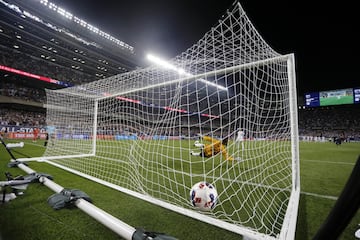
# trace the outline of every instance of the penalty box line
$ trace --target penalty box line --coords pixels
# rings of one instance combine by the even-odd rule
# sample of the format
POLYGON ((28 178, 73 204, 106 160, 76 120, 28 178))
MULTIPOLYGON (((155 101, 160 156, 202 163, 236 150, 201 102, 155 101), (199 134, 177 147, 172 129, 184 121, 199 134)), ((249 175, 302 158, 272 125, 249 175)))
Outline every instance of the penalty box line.
POLYGON ((339 197, 327 195, 315 194, 317 193, 303 192, 302 190, 301 194, 303 194, 309 196, 320 198, 332 200, 336 201, 338 198, 339 197))
POLYGON ((350 165, 354 166, 355 164, 356 163, 342 162, 329 161, 313 160, 300 160, 300 162, 310 162, 319 163, 334 164, 349 165, 350 165))

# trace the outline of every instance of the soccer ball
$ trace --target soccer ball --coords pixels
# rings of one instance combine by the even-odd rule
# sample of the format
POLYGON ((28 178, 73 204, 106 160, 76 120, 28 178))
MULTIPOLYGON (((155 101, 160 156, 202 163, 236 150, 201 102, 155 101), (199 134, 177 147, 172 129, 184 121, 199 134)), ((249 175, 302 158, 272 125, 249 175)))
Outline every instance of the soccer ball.
POLYGON ((215 208, 217 201, 218 197, 218 193, 213 185, 207 182, 202 181, 195 184, 193 186, 190 191, 190 200, 192 205, 197 209, 203 211, 209 211, 215 208))

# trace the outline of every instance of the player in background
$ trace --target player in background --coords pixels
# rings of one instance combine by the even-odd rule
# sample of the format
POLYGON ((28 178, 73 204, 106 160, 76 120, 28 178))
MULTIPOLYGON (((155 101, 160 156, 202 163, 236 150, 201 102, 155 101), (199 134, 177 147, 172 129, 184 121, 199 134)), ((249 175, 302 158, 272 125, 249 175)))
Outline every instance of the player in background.
POLYGON ((49 136, 48 132, 45 132, 45 139, 44 146, 46 147, 48 143, 49 140, 49 136))
POLYGON ((33 129, 33 142, 36 142, 39 137, 40 129, 36 127, 33 129))
POLYGON ((221 153, 226 160, 233 161, 234 159, 233 157, 229 156, 226 150, 226 148, 228 141, 228 137, 227 137, 222 140, 218 140, 204 135, 203 140, 211 143, 207 144, 203 144, 198 141, 195 141, 194 145, 202 150, 199 152, 195 152, 191 151, 190 155, 197 156, 201 156, 209 158, 218 154, 221 153))
POLYGON ((5 128, 1 131, 0 136, 4 139, 6 139, 8 137, 8 133, 6 128, 5 128))
POLYGON ((52 144, 53 145, 54 145, 54 141, 53 141, 56 137, 56 129, 54 125, 49 124, 46 128, 46 139, 44 145, 45 146, 47 146, 49 139, 51 140, 52 144))
POLYGON ((334 141, 337 146, 340 146, 342 143, 342 138, 340 137, 335 137, 334 141))
POLYGON ((241 143, 241 149, 244 149, 244 140, 245 132, 241 129, 240 129, 237 134, 237 137, 235 141, 236 142, 238 143, 238 147, 241 143))

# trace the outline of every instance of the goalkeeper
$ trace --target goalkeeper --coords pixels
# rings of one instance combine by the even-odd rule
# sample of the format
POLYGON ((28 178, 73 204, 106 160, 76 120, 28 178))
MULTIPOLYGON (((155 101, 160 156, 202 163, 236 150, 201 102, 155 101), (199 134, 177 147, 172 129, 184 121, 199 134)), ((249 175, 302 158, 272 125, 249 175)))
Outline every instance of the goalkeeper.
POLYGON ((203 144, 198 142, 200 141, 195 141, 194 145, 197 147, 201 148, 201 152, 195 152, 191 151, 190 155, 197 156, 201 156, 206 157, 208 158, 216 155, 220 153, 222 153, 223 157, 227 160, 232 161, 234 160, 234 158, 228 155, 226 149, 226 148, 228 141, 228 137, 225 138, 221 141, 204 135, 203 140, 211 143, 207 144, 203 144))

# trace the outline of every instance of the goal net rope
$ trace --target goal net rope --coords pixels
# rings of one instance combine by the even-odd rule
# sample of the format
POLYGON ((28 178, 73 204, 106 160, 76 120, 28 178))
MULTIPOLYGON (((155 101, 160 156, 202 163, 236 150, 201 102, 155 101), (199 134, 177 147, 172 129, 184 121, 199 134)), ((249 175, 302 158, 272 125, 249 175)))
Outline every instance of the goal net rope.
POLYGON ((274 51, 262 38, 249 20, 239 3, 235 3, 215 26, 190 48, 169 61, 167 66, 154 65, 79 86, 58 90, 47 90, 47 124, 50 128, 48 145, 43 157, 50 163, 114 188, 178 212, 252 238, 271 238, 287 239, 294 237, 300 188, 298 158, 296 92, 293 55, 282 55, 274 51), (216 206, 212 211, 202 212, 192 206, 189 199, 191 186, 200 181, 210 182, 219 193, 216 206), (213 152, 212 156, 191 156, 191 152, 201 152, 200 144, 209 144, 203 136, 219 140, 228 139, 226 154, 213 152))

